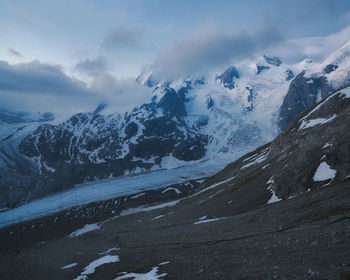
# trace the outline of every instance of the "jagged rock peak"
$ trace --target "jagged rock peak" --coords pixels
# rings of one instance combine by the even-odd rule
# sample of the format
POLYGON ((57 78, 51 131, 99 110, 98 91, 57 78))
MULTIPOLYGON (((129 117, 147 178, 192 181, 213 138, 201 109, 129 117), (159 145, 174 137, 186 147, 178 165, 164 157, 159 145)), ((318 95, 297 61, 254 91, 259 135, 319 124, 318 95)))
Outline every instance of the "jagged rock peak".
POLYGON ((270 57, 266 55, 263 55, 263 57, 268 64, 276 66, 280 66, 282 63, 282 62, 278 57, 274 56, 275 57, 270 57))
POLYGON ((235 87, 235 83, 234 81, 235 79, 239 79, 239 73, 237 69, 233 66, 228 67, 223 73, 217 76, 216 79, 220 81, 220 83, 224 85, 224 87, 225 87, 231 90, 235 87))

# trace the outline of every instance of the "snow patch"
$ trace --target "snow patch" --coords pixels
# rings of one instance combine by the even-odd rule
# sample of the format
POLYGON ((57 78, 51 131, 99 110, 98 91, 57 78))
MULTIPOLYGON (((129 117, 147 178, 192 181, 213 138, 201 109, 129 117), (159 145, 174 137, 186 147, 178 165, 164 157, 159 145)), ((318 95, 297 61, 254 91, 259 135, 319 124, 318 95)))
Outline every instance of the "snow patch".
POLYGON ((161 209, 166 207, 170 207, 176 205, 180 200, 177 200, 173 201, 157 205, 145 207, 132 208, 124 210, 120 213, 120 216, 124 216, 137 213, 143 212, 150 211, 158 209, 161 209))
POLYGON ((195 225, 198 224, 207 223, 216 221, 225 219, 228 217, 219 217, 221 218, 217 218, 207 219, 201 220, 194 223, 195 225))
POLYGON ((74 279, 75 280, 85 280, 87 279, 89 274, 93 274, 94 273, 96 268, 105 264, 117 262, 119 262, 119 257, 115 255, 107 255, 95 260, 92 262, 87 266, 84 269, 79 276, 74 279))
POLYGON ((277 202, 283 200, 279 198, 278 198, 272 186, 273 186, 274 180, 272 175, 271 178, 265 183, 269 185, 270 186, 266 189, 269 190, 272 194, 272 195, 270 199, 268 200, 267 204, 269 204, 277 202))
POLYGON ((85 234, 85 233, 100 229, 100 224, 99 226, 96 222, 95 224, 87 224, 82 228, 75 231, 70 234, 69 237, 71 238, 85 234))
POLYGON ((181 190, 180 192, 177 188, 175 188, 170 187, 166 189, 161 192, 162 194, 168 191, 174 191, 178 194, 181 194, 181 190))
POLYGON ((165 216, 164 215, 160 215, 155 217, 150 221, 153 221, 161 218, 165 216))
POLYGON ((329 180, 331 179, 332 180, 335 178, 337 171, 330 168, 331 167, 327 164, 328 163, 324 161, 322 162, 321 162, 316 171, 313 177, 313 179, 315 182, 329 180))
POLYGON ((134 196, 130 197, 130 199, 135 199, 145 195, 147 193, 142 193, 138 194, 134 196))
POLYGON ((321 148, 323 149, 333 146, 332 144, 328 143, 327 143, 321 148))
POLYGON ((56 169, 47 165, 46 162, 43 161, 42 163, 44 168, 49 172, 51 173, 55 173, 56 171, 56 169))
POLYGON ((332 94, 322 101, 313 109, 305 116, 298 121, 300 122, 304 122, 306 118, 307 120, 311 115, 317 111, 329 100, 335 96, 335 94, 332 94))
POLYGON ((78 264, 76 263, 71 263, 73 264, 69 264, 65 266, 61 267, 61 270, 63 270, 71 268, 76 266, 78 264))
POLYGON ((236 177, 232 177, 227 179, 223 181, 221 181, 219 182, 209 186, 194 194, 187 197, 185 198, 190 198, 194 196, 196 196, 202 193, 211 189, 213 189, 220 185, 221 185, 233 180, 236 177))
POLYGON ((270 165, 271 164, 267 164, 263 166, 262 169, 264 169, 270 165))
POLYGON ((299 131, 303 129, 309 128, 318 125, 322 125, 329 122, 333 121, 337 116, 335 113, 334 115, 329 118, 320 118, 308 120, 303 119, 301 124, 298 130, 299 131))
POLYGON ((155 266, 149 272, 145 273, 131 273, 123 272, 123 275, 116 278, 114 280, 130 279, 137 280, 160 280, 168 274, 166 273, 158 274, 159 267, 155 266))
POLYGON ((348 88, 343 89, 340 91, 343 95, 345 98, 350 98, 350 87, 346 87, 348 88))
POLYGON ((266 149, 259 154, 252 158, 251 156, 250 158, 243 160, 245 161, 250 159, 254 159, 255 160, 249 163, 248 163, 242 167, 241 166, 241 170, 242 170, 251 166, 254 165, 258 164, 266 160, 269 154, 269 150, 267 149, 266 149))

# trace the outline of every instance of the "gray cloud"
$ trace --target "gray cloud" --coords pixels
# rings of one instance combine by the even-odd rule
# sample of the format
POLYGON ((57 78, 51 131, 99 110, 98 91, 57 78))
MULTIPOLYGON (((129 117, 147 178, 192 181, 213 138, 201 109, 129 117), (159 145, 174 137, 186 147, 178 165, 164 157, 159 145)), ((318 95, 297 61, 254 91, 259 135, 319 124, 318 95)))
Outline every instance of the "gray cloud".
POLYGON ((298 9, 297 20, 301 20, 303 22, 311 22, 313 21, 315 16, 328 16, 332 17, 336 14, 338 13, 341 8, 339 4, 338 6, 337 4, 346 3, 347 0, 306 0, 308 1, 300 0, 294 0, 293 4, 300 7, 300 9, 298 9))
POLYGON ((232 59, 242 58, 251 55, 257 51, 263 49, 281 41, 282 37, 276 30, 271 28, 265 29, 253 35, 245 33, 234 35, 224 33, 214 28, 210 28, 197 31, 190 36, 176 43, 160 52, 151 67, 153 75, 156 79, 174 79, 189 75, 203 74, 217 67, 230 63, 232 59))
POLYGON ((348 0, 292 0, 294 1, 286 0, 274 0, 272 3, 271 8, 266 11, 265 18, 272 26, 278 26, 280 30, 283 30, 283 33, 288 39, 315 36, 324 36, 345 27, 344 23, 342 23, 344 16, 349 9, 350 5, 348 0))
POLYGON ((12 111, 18 110, 32 112, 42 111, 65 112, 74 112, 79 111, 92 110, 99 101, 98 95, 94 92, 85 86, 85 84, 66 75, 59 66, 46 64, 35 61, 19 64, 11 65, 4 61, 0 61, 0 108, 12 111))
MULTIPOLYGON (((9 64, 5 61, 0 61, 0 109, 6 109, 10 111, 44 112, 49 111, 56 113, 75 113, 81 111, 93 111, 100 102, 108 104, 108 108, 109 113, 124 112, 131 109, 136 105, 141 104, 150 100, 151 90, 138 84, 133 78, 119 80, 107 73, 102 72, 93 78, 92 86, 88 87, 83 83, 65 74, 58 65, 51 65, 35 61, 12 65, 9 64)), ((88 65, 91 63, 82 63, 88 65)))
POLYGON ((34 61, 26 63, 11 65, 4 61, 0 61, 0 91, 15 92, 25 92, 41 94, 66 95, 78 94, 83 95, 90 94, 89 91, 83 83, 69 77, 63 72, 59 66, 40 63, 39 61, 34 61))
POLYGON ((107 61, 105 57, 101 56, 97 58, 92 60, 88 59, 83 60, 76 64, 75 69, 81 72, 90 76, 93 76, 98 75, 107 71, 108 67, 107 61))
POLYGON ((312 37, 295 39, 284 41, 273 46, 266 51, 281 58, 284 62, 291 63, 299 62, 306 58, 316 59, 314 60, 322 61, 328 57, 328 56, 348 42, 350 37, 350 26, 347 27, 337 32, 324 37, 312 37))
POLYGON ((20 52, 15 50, 16 49, 10 48, 8 48, 8 52, 7 52, 9 55, 18 57, 23 58, 23 56, 20 52))
POLYGON ((144 31, 140 29, 128 27, 124 25, 114 29, 109 33, 108 34, 103 42, 103 47, 107 49, 113 49, 138 48, 142 46, 144 38, 144 31))
POLYGON ((134 78, 117 79, 113 76, 109 74, 105 73, 104 75, 99 75, 95 77, 90 88, 94 91, 103 93, 103 98, 102 102, 108 104, 106 112, 110 113, 117 112, 123 112, 132 110, 136 106, 149 102, 152 95, 152 90, 136 82, 134 78))

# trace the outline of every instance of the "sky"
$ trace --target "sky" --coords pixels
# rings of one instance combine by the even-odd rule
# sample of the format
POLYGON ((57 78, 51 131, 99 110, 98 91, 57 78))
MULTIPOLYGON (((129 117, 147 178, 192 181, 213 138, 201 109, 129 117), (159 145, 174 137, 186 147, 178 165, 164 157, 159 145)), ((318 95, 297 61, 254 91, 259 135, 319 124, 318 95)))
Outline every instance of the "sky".
POLYGON ((51 110, 60 110, 58 100, 64 104, 64 109, 73 111, 90 110, 99 102, 110 102, 117 99, 119 111, 128 110, 137 102, 147 102, 151 93, 141 86, 134 83, 136 77, 144 70, 150 69, 160 79, 175 79, 187 75, 198 74, 264 50, 273 55, 279 55, 284 61, 293 62, 309 56, 319 59, 350 38, 350 0, 247 0, 243 1, 227 0, 178 0, 174 1, 160 0, 129 0, 125 1, 89 0, 39 0, 35 1, 21 0, 0 0, 0 108, 15 110, 41 110, 46 106, 51 110), (311 45, 307 49, 302 42, 307 42, 311 45), (292 47, 298 45, 298 50, 292 47))

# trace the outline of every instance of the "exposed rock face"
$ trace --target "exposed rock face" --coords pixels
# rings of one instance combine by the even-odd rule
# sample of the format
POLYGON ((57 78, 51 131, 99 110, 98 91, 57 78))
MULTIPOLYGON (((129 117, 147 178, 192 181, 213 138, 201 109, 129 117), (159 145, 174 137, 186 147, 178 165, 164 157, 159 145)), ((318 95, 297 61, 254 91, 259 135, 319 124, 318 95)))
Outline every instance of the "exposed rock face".
POLYGON ((100 104, 99 104, 93 113, 95 114, 99 114, 102 110, 103 111, 104 108, 108 106, 106 105, 108 104, 102 103, 100 104))
POLYGON ((350 156, 349 146, 347 142, 349 129, 350 95, 346 95, 341 92, 330 96, 319 104, 312 110, 301 114, 299 119, 293 121, 287 128, 271 145, 271 155, 275 154, 279 156, 274 160, 274 164, 279 164, 282 168, 273 174, 276 194, 283 199, 297 195, 311 189, 317 188, 328 183, 340 181, 344 179, 347 175, 347 170, 350 170, 350 164, 348 160, 350 156), (336 177, 332 180, 320 181, 315 180, 314 176, 321 162, 326 162, 333 170, 339 170, 336 177))
POLYGON ((189 85, 187 85, 186 88, 182 88, 176 93, 175 89, 169 88, 171 89, 167 88, 165 89, 165 93, 164 95, 157 105, 158 108, 163 110, 164 113, 169 115, 169 117, 173 117, 173 116, 181 118, 182 117, 186 116, 187 114, 185 107, 185 100, 186 102, 185 93, 187 92, 189 85))
POLYGON ((289 69, 288 69, 285 71, 286 75, 286 81, 292 80, 294 77, 294 76, 293 72, 289 69))
POLYGON ((328 86, 326 78, 322 76, 314 78, 315 77, 305 77, 305 71, 296 76, 294 80, 290 83, 289 89, 283 101, 280 113, 280 120, 279 124, 282 129, 293 120, 296 116, 322 99, 328 96, 333 90, 328 86))
POLYGON ((269 57, 265 55, 263 55, 264 58, 267 63, 275 66, 280 66, 282 62, 278 57, 269 57))
POLYGON ((337 65, 332 64, 328 64, 324 69, 324 73, 328 74, 336 70, 339 66, 337 65))
POLYGON ((261 72, 265 70, 266 70, 271 68, 268 66, 260 65, 255 66, 257 67, 257 73, 255 74, 260 74, 261 72))
POLYGON ((0 150, 0 162, 4 162, 0 166, 0 189, 1 193, 0 198, 0 209, 14 206, 20 202, 24 202, 29 200, 30 193, 35 189, 37 183, 37 179, 39 175, 37 169, 33 165, 31 161, 22 155, 18 153, 10 153, 1 147, 0 150))
POLYGON ((220 81, 224 86, 225 87, 231 90, 235 87, 235 84, 234 79, 239 79, 239 74, 237 69, 233 66, 231 66, 224 72, 221 75, 217 76, 217 80, 221 80, 220 81))

